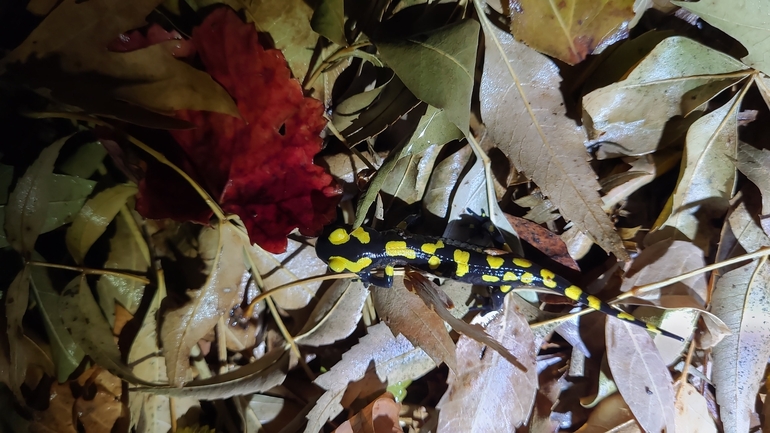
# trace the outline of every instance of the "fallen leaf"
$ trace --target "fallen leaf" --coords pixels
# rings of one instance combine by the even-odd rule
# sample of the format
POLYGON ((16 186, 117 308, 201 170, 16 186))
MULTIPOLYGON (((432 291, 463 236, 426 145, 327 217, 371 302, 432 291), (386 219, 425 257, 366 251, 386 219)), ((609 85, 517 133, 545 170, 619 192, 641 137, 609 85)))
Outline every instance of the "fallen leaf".
POLYGON ((92 112, 152 126, 159 116, 152 112, 167 113, 184 109, 207 110, 238 116, 238 110, 227 92, 208 75, 173 57, 167 44, 152 45, 144 49, 123 53, 108 51, 106 46, 122 32, 140 27, 145 24, 145 17, 159 4, 161 0, 144 0, 128 3, 115 0, 98 0, 85 2, 66 0, 50 13, 22 44, 0 62, 0 71, 4 71, 7 78, 16 80, 35 88, 47 88, 54 99, 92 112))
POLYGON ((687 92, 715 81, 723 81, 726 74, 732 74, 732 81, 724 85, 733 85, 750 74, 746 66, 729 56, 683 37, 672 37, 662 41, 629 73, 626 79, 594 91, 583 97, 584 119, 589 137, 593 140, 616 143, 612 150, 615 155, 640 155, 657 150, 665 127, 671 117, 682 115, 681 100, 687 92))
POLYGON ((712 300, 712 312, 726 323, 732 333, 713 349, 713 382, 716 388, 716 395, 720 408, 720 414, 725 431, 748 431, 750 423, 750 417, 754 410, 756 398, 770 352, 770 287, 770 272, 765 264, 758 268, 756 261, 727 273, 717 281, 712 300))
POLYGON ((29 267, 25 266, 17 274, 9 286, 5 299, 5 303, 7 326, 6 331, 8 336, 10 369, 8 377, 10 387, 18 402, 24 402, 24 398, 21 392, 21 387, 25 381, 28 367, 33 360, 28 358, 28 354, 25 348, 25 337, 22 322, 28 308, 29 290, 29 267))
POLYGON ((614 318, 607 318, 606 332, 607 357, 611 372, 621 394, 633 413, 636 420, 645 431, 675 431, 675 399, 671 376, 647 331, 642 328, 614 318))
POLYGON ((598 47, 604 47, 624 38, 628 35, 629 21, 634 17, 633 0, 614 0, 602 2, 587 0, 570 0, 559 2, 544 2, 537 0, 520 0, 511 5, 512 31, 515 38, 538 51, 573 65, 582 61, 598 47))
POLYGON ((375 42, 384 62, 393 69, 409 90, 421 100, 437 108, 444 109, 448 119, 464 133, 468 133, 471 97, 474 80, 474 68, 479 28, 478 22, 471 20, 465 20, 456 24, 445 27, 430 33, 392 42, 375 42))
POLYGON ((34 249, 34 245, 46 222, 48 207, 50 199, 51 177, 54 165, 61 148, 71 136, 67 136, 60 139, 44 149, 37 159, 17 182, 8 199, 8 203, 5 209, 5 232, 7 241, 14 249, 25 257, 29 257, 34 249))
POLYGON ((593 238, 599 246, 623 260, 627 260, 628 256, 609 218, 603 210, 596 175, 588 164, 588 154, 583 144, 585 140, 584 134, 565 113, 563 97, 559 91, 560 76, 557 66, 550 60, 533 50, 514 40, 512 36, 497 29, 482 16, 486 46, 485 65, 480 88, 481 114, 488 128, 488 135, 512 161, 515 168, 533 180, 559 209, 564 218, 571 221, 593 238))
POLYGON ((585 424, 578 429, 576 433, 603 433, 607 432, 626 433, 640 433, 643 431, 635 420, 631 411, 621 395, 617 393, 601 401, 594 411, 591 414, 585 424))
POLYGON ((85 257, 94 242, 102 235, 128 199, 137 193, 136 185, 122 184, 106 189, 87 201, 80 211, 67 231, 66 242, 69 252, 78 264, 82 264, 85 257))
POLYGON ((685 382, 679 385, 681 388, 677 391, 676 410, 676 429, 681 432, 704 433, 716 433, 717 431, 715 424, 709 413, 706 399, 690 384, 685 382))
POLYGON ((310 24, 314 31, 340 46, 348 46, 345 34, 345 25, 344 0, 321 0, 313 13, 310 24))
MULTIPOLYGON (((510 307, 511 303, 506 298, 506 308, 485 324, 487 332, 509 350, 529 369, 526 373, 511 363, 495 351, 486 350, 483 345, 465 336, 461 337, 457 344, 458 374, 449 374, 449 386, 437 406, 440 410, 438 431, 514 431, 528 419, 533 404, 538 386, 537 373, 534 367, 536 350, 533 343, 533 336, 525 319, 510 307)), ((477 324, 486 321, 478 315, 472 323, 477 324)))
POLYGON ((243 252, 244 244, 235 227, 228 223, 222 223, 218 228, 204 229, 200 236, 200 255, 209 263, 209 273, 203 287, 186 291, 190 300, 184 305, 167 313, 163 322, 160 336, 163 346, 169 380, 173 386, 180 386, 188 381, 190 349, 201 339, 214 328, 221 317, 228 317, 231 310, 243 300, 243 293, 240 282, 246 271, 243 252))
POLYGON ((738 142, 738 148, 736 166, 749 180, 757 186, 762 194, 762 215, 770 214, 770 152, 766 149, 758 149, 744 142, 738 142))
POLYGON ((770 60, 766 54, 770 48, 770 29, 765 18, 770 12, 770 5, 760 0, 748 0, 735 4, 731 4, 714 0, 700 0, 696 2, 670 1, 675 5, 683 8, 696 14, 710 24, 726 33, 740 42, 748 50, 749 54, 742 58, 743 62, 766 73, 770 73, 770 60))
POLYGON ((362 316, 362 310, 369 293, 368 288, 360 281, 348 280, 337 280, 323 295, 309 317, 306 323, 294 339, 297 344, 316 347, 332 344, 349 336, 355 331, 362 316))

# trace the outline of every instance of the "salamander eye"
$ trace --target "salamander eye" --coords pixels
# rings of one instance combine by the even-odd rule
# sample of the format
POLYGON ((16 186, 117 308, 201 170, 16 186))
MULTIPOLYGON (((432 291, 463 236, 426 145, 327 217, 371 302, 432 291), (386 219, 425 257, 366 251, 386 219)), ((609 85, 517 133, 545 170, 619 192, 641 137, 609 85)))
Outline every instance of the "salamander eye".
POLYGON ((343 228, 338 228, 331 233, 328 237, 329 242, 334 245, 341 245, 348 242, 350 240, 350 236, 348 232, 343 228))

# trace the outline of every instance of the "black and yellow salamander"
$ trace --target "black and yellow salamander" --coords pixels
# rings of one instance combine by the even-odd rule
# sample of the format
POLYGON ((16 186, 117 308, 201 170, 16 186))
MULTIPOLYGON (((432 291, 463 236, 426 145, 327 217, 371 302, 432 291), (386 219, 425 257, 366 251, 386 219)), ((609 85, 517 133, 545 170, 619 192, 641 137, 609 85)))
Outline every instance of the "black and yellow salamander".
POLYGON ((351 230, 345 227, 337 227, 318 238, 316 245, 316 253, 320 259, 326 262, 331 270, 338 273, 345 272, 357 273, 364 282, 387 288, 392 286, 395 266, 408 265, 435 275, 473 284, 492 286, 502 296, 510 292, 514 286, 528 285, 550 289, 592 309, 663 335, 682 341, 681 337, 638 319, 630 314, 611 307, 596 297, 588 294, 562 277, 525 259, 510 254, 488 255, 483 248, 443 238, 409 234, 397 230, 379 231, 363 227, 351 230), (377 275, 378 270, 382 272, 382 276, 377 275))

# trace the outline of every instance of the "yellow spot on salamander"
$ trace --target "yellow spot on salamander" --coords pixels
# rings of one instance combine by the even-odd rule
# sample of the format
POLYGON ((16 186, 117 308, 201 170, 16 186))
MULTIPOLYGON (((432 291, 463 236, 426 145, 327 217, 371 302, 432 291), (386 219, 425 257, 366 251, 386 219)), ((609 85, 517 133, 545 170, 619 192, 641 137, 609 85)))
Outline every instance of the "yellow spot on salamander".
POLYGON ((505 281, 518 281, 519 278, 518 277, 515 273, 509 271, 504 274, 503 279, 505 281))
POLYGON ((444 247, 443 241, 439 240, 437 242, 433 243, 426 243, 421 246, 421 250, 427 254, 435 254, 436 250, 444 247))
POLYGON ((540 273, 542 278, 543 285, 548 288, 555 288, 558 284, 552 279, 556 276, 555 275, 552 271, 545 269, 541 269, 540 273))
POLYGON ((503 285, 499 287, 502 293, 507 293, 511 290, 512 286, 508 285, 503 285))
POLYGON ((333 231, 328 237, 329 242, 334 245, 340 245, 345 243, 349 241, 350 237, 347 231, 343 228, 338 228, 333 231))
POLYGON ((367 257, 360 258, 355 262, 349 260, 343 257, 336 256, 332 256, 329 260, 329 267, 335 272, 340 272, 349 271, 355 273, 359 273, 364 269, 372 264, 372 259, 367 257))
POLYGON ((564 295, 568 298, 575 301, 579 300, 579 299, 583 292, 580 288, 574 285, 572 285, 564 289, 564 295))
POLYGON ((390 265, 387 265, 384 269, 384 274, 387 276, 392 277, 394 274, 394 267, 390 265))
POLYGON ((500 257, 492 256, 487 256, 487 262, 492 269, 497 269, 501 267, 504 263, 504 259, 500 257))
POLYGON ((634 316, 628 313, 624 312, 620 312, 617 316, 619 319, 630 322, 634 322, 636 319, 634 316))
POLYGON ((520 258, 514 258, 513 261, 514 264, 522 268, 528 268, 532 266, 532 262, 528 260, 520 258))
POLYGON ((482 275, 482 280, 486 282, 497 282, 501 279, 499 277, 490 275, 482 275))
POLYGON ((660 334, 661 334, 661 330, 656 326, 652 324, 646 323, 645 325, 647 329, 648 330, 655 333, 660 334))
POLYGON ((416 252, 407 246, 407 243, 404 241, 388 241, 385 246, 385 252, 387 256, 394 257, 404 257, 408 259, 416 259, 416 252))
POLYGON ((600 310, 601 308, 601 303, 600 299, 594 296, 591 295, 587 297, 587 303, 590 308, 596 310, 600 310))
POLYGON ((370 236, 368 232, 361 227, 359 227, 349 234, 357 239, 358 239, 361 244, 367 244, 371 241, 370 236))
POLYGON ((431 256, 428 261, 429 266, 431 270, 438 268, 441 263, 441 259, 439 257, 435 256, 431 256))
POLYGON ((521 277, 521 281, 525 284, 529 284, 533 282, 535 278, 535 277, 532 273, 526 272, 524 273, 523 273, 521 277))
POLYGON ((457 266, 456 273, 457 277, 461 277, 469 272, 469 267, 468 263, 470 259, 470 252, 464 251, 458 249, 454 251, 453 258, 457 266))

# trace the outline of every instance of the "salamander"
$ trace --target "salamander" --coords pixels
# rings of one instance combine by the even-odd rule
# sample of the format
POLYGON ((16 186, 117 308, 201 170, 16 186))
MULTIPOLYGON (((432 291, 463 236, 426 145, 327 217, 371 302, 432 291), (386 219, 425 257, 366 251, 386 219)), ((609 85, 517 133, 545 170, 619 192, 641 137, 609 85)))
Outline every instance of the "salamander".
POLYGON ((398 230, 377 231, 371 228, 361 227, 352 230, 348 227, 336 227, 319 237, 316 244, 316 255, 328 264, 331 270, 338 273, 345 272, 357 273, 363 282, 386 288, 392 287, 395 266, 407 265, 438 276, 472 284, 491 286, 498 296, 504 296, 516 286, 525 285, 547 288, 589 308, 660 334, 682 341, 681 337, 638 319, 632 315, 614 308, 594 296, 588 294, 562 277, 547 269, 509 253, 496 255, 481 247, 443 238, 411 234, 398 230))

